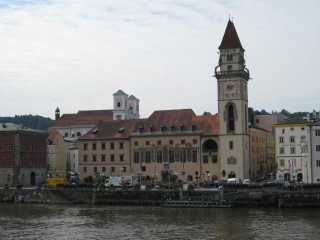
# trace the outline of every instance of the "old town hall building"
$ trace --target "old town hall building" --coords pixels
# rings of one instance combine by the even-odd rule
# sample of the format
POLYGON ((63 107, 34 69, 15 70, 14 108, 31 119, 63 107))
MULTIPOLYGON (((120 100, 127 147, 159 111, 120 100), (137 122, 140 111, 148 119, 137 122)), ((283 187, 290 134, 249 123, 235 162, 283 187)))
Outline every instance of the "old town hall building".
MULTIPOLYGON (((93 178, 101 174, 109 176, 139 176, 156 181, 161 180, 164 172, 170 173, 183 181, 208 181, 235 177, 242 179, 249 177, 249 168, 248 100, 247 85, 249 78, 249 71, 245 68, 244 51, 233 22, 229 20, 221 43, 219 47, 219 62, 215 69, 215 75, 218 87, 218 114, 196 115, 192 109, 178 109, 154 111, 148 118, 139 118, 139 100, 134 97, 128 97, 121 90, 114 94, 114 109, 106 111, 95 111, 90 113, 95 115, 94 121, 88 122, 90 118, 89 112, 81 112, 71 117, 67 114, 58 119, 56 126, 52 128, 60 136, 61 142, 70 140, 70 134, 76 134, 77 139, 72 146, 74 152, 70 155, 77 156, 78 162, 74 171, 78 172, 82 180, 93 178), (83 123, 90 127, 79 133, 67 133, 61 131, 70 130, 70 125, 74 130, 83 123), (85 120, 78 120, 81 114, 86 114, 85 120), (99 120, 99 116, 104 119, 99 120)), ((56 149, 60 149, 57 144, 56 149)))

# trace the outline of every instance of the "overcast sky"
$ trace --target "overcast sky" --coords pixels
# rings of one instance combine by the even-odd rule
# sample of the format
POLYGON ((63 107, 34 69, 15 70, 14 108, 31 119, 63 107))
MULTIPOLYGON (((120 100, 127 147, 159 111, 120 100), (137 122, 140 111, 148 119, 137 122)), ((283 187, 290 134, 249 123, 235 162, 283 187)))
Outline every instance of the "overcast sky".
POLYGON ((123 0, 0 0, 0 116, 30 113, 53 117, 55 108, 59 106, 62 113, 70 113, 86 109, 112 109, 112 94, 120 88, 129 94, 133 94, 141 100, 141 116, 148 116, 153 110, 181 108, 191 108, 200 115, 205 111, 217 112, 217 88, 216 79, 212 77, 218 58, 217 51, 230 14, 232 16, 242 44, 246 51, 246 63, 252 74, 252 79, 249 83, 249 105, 257 109, 276 110, 287 109, 291 111, 320 109, 320 73, 320 1, 281 0, 123 0))

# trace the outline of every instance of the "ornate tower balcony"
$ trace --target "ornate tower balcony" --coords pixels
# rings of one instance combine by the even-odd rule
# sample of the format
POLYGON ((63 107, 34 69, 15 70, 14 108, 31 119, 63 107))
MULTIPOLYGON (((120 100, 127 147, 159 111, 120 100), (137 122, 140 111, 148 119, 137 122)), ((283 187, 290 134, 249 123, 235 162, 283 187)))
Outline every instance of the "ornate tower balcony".
POLYGON ((232 70, 222 71, 220 70, 220 66, 217 66, 215 69, 215 77, 219 80, 225 78, 234 78, 239 77, 244 79, 248 81, 250 78, 250 73, 248 69, 246 68, 245 68, 241 70, 232 70))

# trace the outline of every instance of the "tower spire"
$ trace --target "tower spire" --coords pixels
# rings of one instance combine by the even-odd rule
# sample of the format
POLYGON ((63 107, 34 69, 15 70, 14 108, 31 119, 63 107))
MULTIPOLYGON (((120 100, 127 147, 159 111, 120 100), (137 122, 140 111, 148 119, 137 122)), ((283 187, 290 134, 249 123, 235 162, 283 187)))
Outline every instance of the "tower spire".
POLYGON ((244 50, 241 43, 236 30, 233 22, 231 19, 230 14, 227 26, 221 43, 219 47, 220 51, 222 49, 226 49, 239 48, 243 50, 244 50))

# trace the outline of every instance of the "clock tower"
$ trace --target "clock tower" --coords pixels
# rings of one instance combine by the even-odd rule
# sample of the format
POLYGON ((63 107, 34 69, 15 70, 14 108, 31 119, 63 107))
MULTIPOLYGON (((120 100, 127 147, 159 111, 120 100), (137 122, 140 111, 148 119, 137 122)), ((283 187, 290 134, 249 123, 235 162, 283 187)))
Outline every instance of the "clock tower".
POLYGON ((220 134, 219 132, 220 144, 221 175, 223 179, 235 177, 242 179, 249 177, 249 147, 248 124, 248 106, 247 83, 249 79, 249 71, 245 66, 244 51, 237 33, 233 22, 229 20, 221 43, 219 47, 219 61, 218 65, 215 69, 215 74, 218 84, 218 102, 219 122, 220 134))

